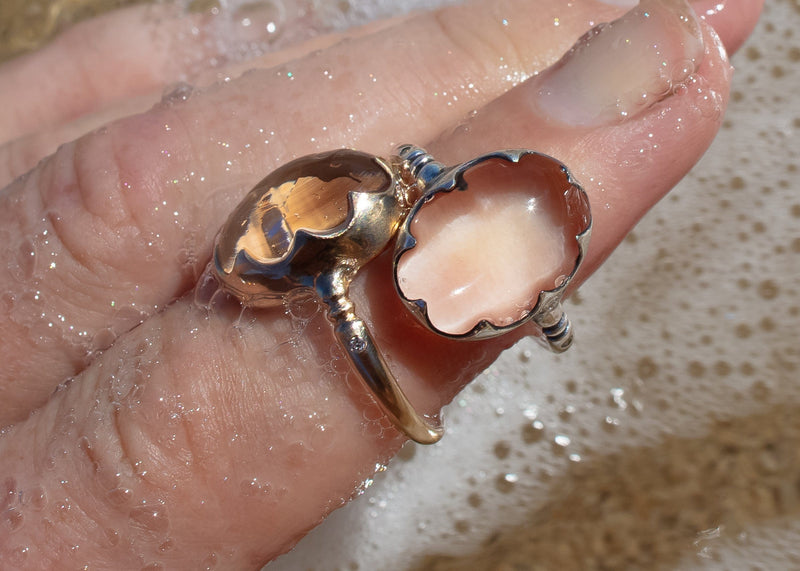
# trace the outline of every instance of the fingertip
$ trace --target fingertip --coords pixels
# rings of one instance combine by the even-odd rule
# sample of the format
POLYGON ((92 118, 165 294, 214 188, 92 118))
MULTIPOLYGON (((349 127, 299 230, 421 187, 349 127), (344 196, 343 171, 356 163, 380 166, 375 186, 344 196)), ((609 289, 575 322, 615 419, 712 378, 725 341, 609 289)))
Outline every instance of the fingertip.
POLYGON ((755 27, 764 4, 764 0, 694 0, 691 5, 699 17, 711 25, 720 37, 728 53, 733 54, 740 48, 753 31, 755 27))

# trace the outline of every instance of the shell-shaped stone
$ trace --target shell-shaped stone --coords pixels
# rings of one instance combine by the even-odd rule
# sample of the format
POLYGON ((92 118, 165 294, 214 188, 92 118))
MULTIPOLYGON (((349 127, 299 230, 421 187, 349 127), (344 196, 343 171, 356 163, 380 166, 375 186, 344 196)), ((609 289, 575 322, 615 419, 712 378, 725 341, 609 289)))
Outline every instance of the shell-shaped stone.
POLYGON ((586 195, 561 163, 550 157, 529 151, 505 151, 483 156, 445 172, 434 181, 426 197, 413 207, 401 230, 395 255, 395 284, 401 297, 426 326, 441 334, 456 337, 487 337, 500 334, 524 322, 553 298, 559 298, 582 258, 591 221, 586 195))

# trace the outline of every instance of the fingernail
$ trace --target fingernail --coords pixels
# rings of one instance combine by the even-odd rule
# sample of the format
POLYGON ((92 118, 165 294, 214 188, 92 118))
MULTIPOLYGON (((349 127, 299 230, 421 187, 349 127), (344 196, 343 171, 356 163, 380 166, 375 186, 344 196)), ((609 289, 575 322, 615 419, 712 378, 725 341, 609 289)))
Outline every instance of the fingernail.
POLYGON ((535 104, 542 113, 555 120, 574 126, 594 126, 617 122, 633 116, 671 94, 674 88, 694 72, 702 59, 703 49, 702 33, 695 13, 685 0, 642 0, 640 4, 615 21, 598 26, 586 34, 562 59, 538 79, 535 104))

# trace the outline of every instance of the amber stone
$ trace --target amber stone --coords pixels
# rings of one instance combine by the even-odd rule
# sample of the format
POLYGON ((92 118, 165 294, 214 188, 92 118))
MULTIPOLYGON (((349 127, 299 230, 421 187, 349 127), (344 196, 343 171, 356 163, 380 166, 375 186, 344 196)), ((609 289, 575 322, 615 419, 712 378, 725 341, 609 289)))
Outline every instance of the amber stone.
POLYGON ((219 265, 227 274, 233 271, 238 253, 243 252, 255 263, 268 264, 284 259, 291 254, 297 232, 302 230, 313 236, 322 237, 334 233, 347 223, 352 211, 349 197, 351 192, 371 193, 384 191, 391 185, 391 175, 369 154, 344 149, 300 158, 277 169, 257 184, 233 212, 218 238, 215 254, 219 265))

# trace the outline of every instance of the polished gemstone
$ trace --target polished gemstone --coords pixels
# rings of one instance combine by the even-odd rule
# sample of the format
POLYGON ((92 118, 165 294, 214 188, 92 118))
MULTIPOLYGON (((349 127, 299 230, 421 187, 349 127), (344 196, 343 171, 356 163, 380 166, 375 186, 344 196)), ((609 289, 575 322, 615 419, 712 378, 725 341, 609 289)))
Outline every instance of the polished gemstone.
POLYGON ((391 185, 391 176, 371 155, 349 150, 338 151, 305 157, 287 164, 268 175, 249 193, 232 214, 218 239, 217 256, 223 271, 232 272, 238 252, 245 252, 253 261, 266 264, 279 260, 290 254, 297 231, 303 230, 314 236, 323 237, 336 231, 346 225, 351 214, 350 192, 372 193, 385 191, 391 185))
POLYGON ((417 212, 408 228, 418 243, 415 247, 403 253, 398 261, 397 278, 402 293, 408 300, 423 300, 427 306, 428 318, 433 326, 446 333, 456 335, 467 333, 483 319, 496 326, 508 326, 526 316, 537 303, 539 292, 553 289, 572 272, 578 252, 576 237, 585 226, 584 220, 572 220, 568 206, 573 188, 559 163, 538 155, 525 155, 516 164, 496 157, 480 163, 465 171, 460 189, 438 193, 417 212))

